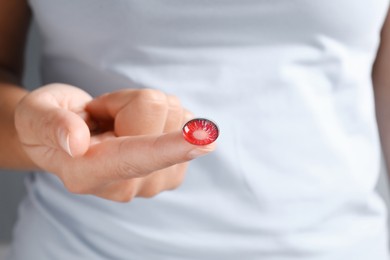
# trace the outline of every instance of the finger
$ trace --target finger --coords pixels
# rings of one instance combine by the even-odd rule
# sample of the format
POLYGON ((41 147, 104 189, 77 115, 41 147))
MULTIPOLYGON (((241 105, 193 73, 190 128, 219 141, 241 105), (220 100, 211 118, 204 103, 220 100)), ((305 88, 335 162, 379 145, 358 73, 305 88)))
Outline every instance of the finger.
POLYGON ((127 104, 134 98, 137 96, 136 93, 141 90, 135 89, 125 89, 119 90, 114 92, 106 93, 93 99, 87 104, 86 109, 89 112, 97 119, 108 119, 115 118, 116 114, 127 104))
POLYGON ((163 174, 166 174, 172 170, 169 170, 173 168, 176 166, 172 166, 167 169, 160 170, 152 173, 142 178, 138 178, 142 181, 139 183, 139 187, 137 192, 134 196, 139 197, 150 198, 155 196, 164 190, 164 186, 165 186, 164 182, 164 178, 163 174))
POLYGON ((182 125, 182 121, 184 110, 181 104, 179 99, 175 96, 170 95, 167 97, 168 105, 168 112, 165 123, 163 132, 166 133, 180 129, 181 125, 182 125))
POLYGON ((140 178, 135 178, 133 179, 116 181, 99 188, 98 190, 91 193, 92 194, 99 197, 110 200, 120 202, 128 202, 132 200, 136 195, 141 187, 140 183, 142 179, 140 178))
POLYGON ((129 136, 151 134, 157 134, 163 132, 164 127, 168 113, 168 103, 167 98, 164 93, 159 92, 159 94, 148 92, 144 92, 140 94, 119 111, 115 119, 115 131, 118 136, 129 136))
POLYGON ((172 190, 178 187, 183 181, 188 164, 189 163, 181 163, 162 170, 157 171, 143 178, 140 178, 140 180, 143 180, 140 186, 139 190, 136 194, 136 196, 149 198, 154 196, 163 191, 168 190, 172 190))
POLYGON ((164 188, 167 190, 172 190, 178 188, 181 183, 183 182, 189 163, 187 162, 183 163, 181 163, 174 166, 175 167, 175 171, 170 173, 165 179, 164 177, 165 182, 164 183, 164 188))
POLYGON ((88 94, 77 88, 60 84, 57 84, 44 87, 27 95, 18 107, 15 116, 15 124, 21 140, 25 145, 32 146, 48 146, 65 152, 72 156, 78 156, 84 154, 88 148, 90 135, 89 129, 83 118, 77 114, 91 98, 88 94))
POLYGON ((106 175, 101 177, 111 179, 143 177, 155 171, 163 169, 179 163, 185 162, 206 154, 214 150, 216 145, 212 144, 201 146, 197 146, 187 143, 184 139, 181 131, 176 131, 168 134, 153 136, 123 137, 112 139, 102 143, 95 145, 90 148, 85 156, 85 168, 95 167, 97 171, 101 172, 106 175))
POLYGON ((164 169, 164 170, 157 171, 149 175, 142 178, 136 178, 125 180, 121 180, 110 183, 94 191, 90 193, 94 195, 106 199, 119 202, 128 202, 137 197, 151 198, 166 190, 171 190, 177 188, 182 182, 184 178, 184 174, 187 167, 188 163, 185 163, 169 167, 169 170, 164 169))
POLYGON ((142 89, 140 90, 131 89, 127 90, 123 90, 104 95, 93 100, 87 106, 87 111, 91 113, 94 118, 105 120, 109 118, 115 118, 115 131, 118 136, 160 133, 162 132, 167 114, 168 106, 167 96, 161 91, 149 89, 142 89))

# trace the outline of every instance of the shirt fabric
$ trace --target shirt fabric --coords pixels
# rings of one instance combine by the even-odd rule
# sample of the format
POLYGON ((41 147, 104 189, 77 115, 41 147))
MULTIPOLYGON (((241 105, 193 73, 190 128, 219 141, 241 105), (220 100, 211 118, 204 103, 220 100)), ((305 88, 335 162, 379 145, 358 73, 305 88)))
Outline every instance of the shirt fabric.
POLYGON ((374 109, 371 70, 378 46, 380 32, 388 7, 388 0, 239 0, 82 0, 29 0, 43 39, 42 79, 44 83, 63 82, 83 88, 94 96, 122 88, 156 88, 179 97, 183 105, 196 115, 214 119, 221 129, 216 152, 191 162, 184 184, 176 190, 165 192, 152 199, 135 198, 131 203, 116 203, 85 195, 69 194, 54 174, 36 173, 27 178, 28 196, 21 205, 9 260, 43 259, 147 259, 170 260, 182 259, 267 260, 388 260, 386 214, 384 204, 374 190, 379 172, 380 152, 374 109))

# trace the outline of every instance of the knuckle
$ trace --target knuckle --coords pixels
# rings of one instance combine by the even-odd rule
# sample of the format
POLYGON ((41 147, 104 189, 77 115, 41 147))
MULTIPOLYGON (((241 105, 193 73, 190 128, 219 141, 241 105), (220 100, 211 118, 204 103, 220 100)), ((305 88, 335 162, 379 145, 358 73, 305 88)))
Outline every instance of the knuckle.
POLYGON ((123 181, 122 181, 120 186, 116 190, 115 194, 112 195, 110 199, 115 201, 118 202, 129 202, 133 200, 135 196, 138 189, 137 188, 138 179, 129 179, 131 180, 123 181))
POLYGON ((117 166, 115 171, 116 177, 117 175, 120 179, 137 178, 144 176, 145 174, 140 171, 135 165, 127 161, 120 161, 117 166))
POLYGON ((135 196, 136 189, 135 189, 134 185, 127 185, 129 186, 125 189, 123 191, 120 195, 118 199, 121 201, 119 202, 128 202, 132 201, 135 196))
POLYGON ((134 198, 132 197, 127 197, 120 195, 122 196, 120 196, 116 194, 112 195, 113 194, 107 195, 103 195, 99 194, 95 196, 108 200, 120 203, 125 203, 129 202, 134 198))
MULTIPOLYGON (((134 160, 129 160, 131 161, 125 160, 120 159, 116 161, 116 165, 114 168, 114 174, 121 179, 126 179, 143 177, 149 173, 146 169, 142 169, 137 165, 138 161, 134 160)), ((127 143, 130 142, 128 139, 125 139, 119 144, 118 149, 118 154, 125 154, 127 150, 127 146, 128 147, 133 144, 127 143)))
POLYGON ((122 203, 126 203, 131 202, 132 198, 115 198, 114 201, 122 203))
POLYGON ((90 187, 89 187, 82 181, 76 176, 70 173, 68 169, 63 169, 58 172, 58 175, 62 182, 66 190, 70 192, 70 193, 79 194, 89 194, 90 192, 90 187))
POLYGON ((180 100, 177 96, 171 95, 169 95, 168 98, 168 103, 170 108, 175 110, 179 110, 180 108, 180 112, 182 110, 182 106, 180 100))
POLYGON ((79 194, 86 194, 87 192, 87 190, 83 186, 78 184, 77 182, 66 179, 63 179, 63 183, 65 187, 70 193, 79 194))
POLYGON ((139 90, 136 97, 143 102, 156 104, 159 105, 167 105, 167 98, 166 94, 159 90, 149 89, 142 89, 144 90, 139 90))
POLYGON ((119 196, 118 196, 113 199, 114 201, 118 202, 127 203, 132 201, 134 197, 132 194, 124 194, 119 196))
POLYGON ((182 175, 178 177, 173 179, 170 184, 169 190, 173 190, 179 188, 182 183, 184 178, 184 174, 182 174, 182 175))
POLYGON ((147 190, 142 192, 140 195, 140 197, 148 198, 152 198, 158 195, 161 191, 147 189, 147 190))
POLYGON ((142 197, 146 198, 150 198, 154 197, 163 191, 163 189, 161 183, 162 182, 154 181, 152 182, 148 182, 145 187, 141 190, 139 195, 142 197))
POLYGON ((170 96, 169 99, 169 105, 168 109, 169 109, 170 116, 174 118, 174 119, 181 120, 182 116, 184 112, 184 110, 178 98, 173 96, 170 96))

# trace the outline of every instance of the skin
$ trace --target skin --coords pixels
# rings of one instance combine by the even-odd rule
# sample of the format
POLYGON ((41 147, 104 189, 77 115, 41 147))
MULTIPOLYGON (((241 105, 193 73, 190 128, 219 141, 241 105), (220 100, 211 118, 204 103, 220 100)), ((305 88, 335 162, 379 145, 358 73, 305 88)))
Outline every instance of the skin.
POLYGON ((378 125, 382 144, 382 148, 384 155, 385 161, 388 169, 390 169, 390 75, 389 71, 390 65, 390 12, 385 21, 381 34, 381 43, 378 52, 376 60, 373 67, 372 77, 373 79, 376 108, 378 125))
POLYGON ((181 126, 192 117, 191 113, 182 107, 178 98, 156 90, 147 89, 141 90, 128 89, 106 94, 94 99, 87 93, 77 87, 58 83, 43 86, 31 92, 24 90, 20 85, 23 69, 23 51, 31 16, 29 8, 25 0, 0 1, 0 39, 7 39, 0 41, 0 144, 0 167, 18 170, 39 169, 50 172, 58 177, 70 192, 80 194, 89 194, 113 201, 127 202, 136 197, 152 197, 163 191, 176 188, 181 184, 189 161, 215 150, 215 144, 200 147, 189 144, 184 139, 181 132, 181 126))

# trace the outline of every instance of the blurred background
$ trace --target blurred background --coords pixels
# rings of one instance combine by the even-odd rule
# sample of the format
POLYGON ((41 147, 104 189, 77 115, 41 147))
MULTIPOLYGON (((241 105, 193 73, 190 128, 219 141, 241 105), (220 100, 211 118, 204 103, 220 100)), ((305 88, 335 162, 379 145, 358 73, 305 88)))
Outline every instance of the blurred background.
MULTIPOLYGON (((12 237, 12 229, 17 217, 17 208, 19 203, 25 194, 25 190, 23 180, 27 173, 25 172, 19 172, 4 170, 0 170, 0 260, 4 260, 3 259, 6 248, 12 237)), ((33 25, 30 31, 29 39, 26 51, 25 75, 24 80, 24 85, 29 88, 33 88, 40 85, 40 76, 39 78, 40 70, 39 66, 40 60, 40 40, 35 25, 33 25)))
MULTIPOLYGON (((18 205, 25 193, 23 180, 27 173, 25 172, 17 172, 6 170, 0 170, 0 260, 3 260, 3 258, 8 245, 12 238, 12 229, 17 217, 17 209, 18 205)), ((40 80, 39 76, 40 72, 39 66, 40 60, 40 40, 34 23, 30 31, 28 44, 26 50, 26 59, 24 85, 30 89, 40 85, 40 80)), ((378 183, 377 188, 379 192, 385 200, 389 209, 390 202, 388 184, 388 180, 385 173, 385 169, 384 166, 381 173, 381 177, 378 183)))

